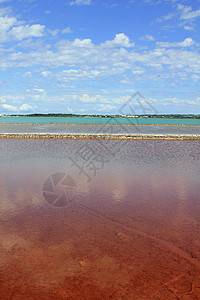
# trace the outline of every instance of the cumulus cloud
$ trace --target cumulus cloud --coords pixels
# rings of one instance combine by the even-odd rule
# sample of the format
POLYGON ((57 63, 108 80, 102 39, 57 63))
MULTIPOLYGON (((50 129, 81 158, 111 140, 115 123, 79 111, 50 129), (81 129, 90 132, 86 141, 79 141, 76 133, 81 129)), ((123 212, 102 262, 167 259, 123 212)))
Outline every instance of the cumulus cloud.
MULTIPOLYGON (((117 34, 101 43, 94 42, 91 38, 81 38, 81 32, 77 39, 68 39, 66 34, 73 32, 70 27, 49 30, 40 24, 29 24, 5 10, 0 10, 0 68, 7 81, 0 84, 4 87, 1 92, 0 105, 4 110, 22 112, 36 109, 31 103, 37 103, 40 107, 45 102, 44 109, 57 108, 57 103, 76 102, 83 105, 95 105, 95 103, 103 104, 109 109, 108 105, 115 104, 122 100, 117 95, 115 100, 113 94, 118 92, 122 94, 126 88, 141 87, 143 83, 147 81, 156 86, 170 87, 170 83, 177 84, 199 86, 195 83, 200 82, 200 54, 198 50, 198 40, 194 41, 191 30, 196 27, 194 21, 200 12, 188 6, 174 4, 172 13, 164 16, 162 20, 171 21, 169 25, 183 27, 187 32, 189 36, 182 40, 165 40, 166 42, 156 42, 153 35, 147 34, 149 27, 141 39, 142 40, 156 43, 146 43, 145 48, 135 45, 135 36, 129 36, 122 32, 116 32, 117 34), (109 97, 103 97, 94 93, 100 89, 105 95, 107 91, 109 97), (5 91, 11 89, 10 98, 5 96, 5 91), (22 90, 16 89, 19 83, 20 75, 22 90), (14 100, 11 96, 19 96, 14 100), (53 39, 50 34, 58 37, 53 39), (13 42, 5 45, 5 42, 13 42), (84 92, 81 95, 81 88, 84 92), (93 90, 93 93, 87 92, 93 90)), ((93 1, 67 0, 73 5, 90 5, 93 1)))
MULTIPOLYGON (((200 54, 194 51, 184 50, 196 44, 191 38, 186 38, 184 41, 171 43, 165 42, 157 42, 155 49, 136 52, 130 45, 129 38, 123 34, 119 34, 122 38, 117 35, 113 40, 107 41, 99 45, 95 45, 89 38, 84 40, 76 39, 74 41, 64 40, 60 42, 56 45, 55 50, 40 49, 24 53, 19 52, 6 54, 4 59, 0 57, 0 69, 18 67, 29 68, 39 66, 45 69, 39 73, 43 79, 47 78, 52 79, 68 84, 71 82, 100 79, 129 72, 134 75, 134 78, 139 78, 151 77, 151 73, 160 72, 164 64, 169 77, 175 76, 175 71, 177 76, 182 76, 180 72, 184 73, 187 67, 187 74, 192 73, 200 72, 200 54), (60 67, 65 68, 61 71, 57 70, 51 71, 60 67), (129 47, 118 47, 119 44, 124 45, 129 47), (175 48, 174 50, 166 48, 175 48)), ((34 92, 40 93, 35 90, 34 92)))
POLYGON ((172 43, 168 42, 157 42, 156 45, 160 47, 168 48, 173 47, 190 47, 195 44, 195 41, 191 38, 186 38, 184 41, 180 42, 176 42, 172 43))
POLYGON ((35 106, 31 105, 25 103, 19 107, 19 110, 22 111, 31 111, 35 109, 37 107, 34 105, 35 106))
MULTIPOLYGON (((34 76, 33 72, 38 72, 41 81, 51 80, 53 86, 57 88, 74 88, 76 84, 81 84, 81 82, 101 80, 101 84, 108 84, 108 80, 116 85, 115 79, 122 84, 134 84, 135 80, 153 80, 157 81, 159 76, 159 80, 178 78, 185 81, 191 81, 195 82, 200 79, 196 75, 200 74, 200 54, 189 47, 196 45, 194 40, 189 37, 181 42, 176 42, 172 43, 166 42, 157 42, 155 48, 150 50, 146 49, 137 51, 130 41, 129 37, 122 33, 115 36, 112 40, 108 40, 100 44, 94 44, 91 39, 62 40, 49 49, 41 47, 24 52, 20 52, 3 53, 0 57, 0 69, 4 70, 12 68, 27 68, 31 73, 27 73, 26 76, 34 76)), ((35 86, 28 91, 29 100, 37 101, 46 100, 46 92, 40 87, 35 86)), ((49 88, 52 88, 50 83, 49 88)))
POLYGON ((106 46, 115 47, 123 47, 125 48, 134 47, 134 43, 130 43, 129 37, 123 33, 118 33, 120 34, 116 34, 115 37, 112 41, 106 41, 105 44, 106 46))
POLYGON ((22 104, 22 105, 18 107, 19 106, 16 106, 8 104, 4 104, 0 105, 3 106, 1 107, 8 111, 13 112, 27 111, 31 111, 37 108, 37 106, 28 104, 26 103, 22 104))
POLYGON ((132 47, 135 45, 132 43, 130 43, 129 39, 130 38, 123 33, 119 33, 121 34, 116 34, 116 35, 113 41, 113 45, 123 47, 132 47))
POLYGON ((44 25, 36 24, 34 25, 30 25, 32 26, 27 25, 14 27, 10 30, 9 35, 13 40, 21 40, 30 37, 42 37, 45 27, 44 25))
POLYGON ((6 17, 1 16, 0 18, 0 22, 1 26, 0 29, 0 33, 1 35, 6 33, 11 27, 17 23, 17 19, 14 17, 10 17, 4 16, 6 17))
POLYGON ((2 108, 3 108, 8 111, 15 111, 13 112, 19 111, 19 108, 16 106, 11 105, 7 104, 2 104, 2 108))
POLYGON ((21 25, 21 22, 18 21, 17 18, 8 16, 6 11, 1 11, 0 18, 0 22, 1 26, 0 27, 0 41, 1 43, 11 41, 18 41, 22 40, 26 38, 37 37, 42 37, 44 33, 45 27, 46 26, 38 24, 28 25, 21 25))
POLYGON ((93 45, 91 39, 83 39, 83 40, 76 38, 73 43, 73 46, 78 47, 85 47, 83 48, 88 47, 92 47, 93 45))

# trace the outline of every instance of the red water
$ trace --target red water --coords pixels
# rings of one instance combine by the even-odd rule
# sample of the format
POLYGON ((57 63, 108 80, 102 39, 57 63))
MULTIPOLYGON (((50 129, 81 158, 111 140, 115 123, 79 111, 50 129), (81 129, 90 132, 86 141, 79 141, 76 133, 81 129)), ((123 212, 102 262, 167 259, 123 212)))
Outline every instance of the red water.
POLYGON ((0 299, 153 299, 200 299, 200 160, 200 141, 127 141, 113 156, 106 150, 115 148, 114 141, 107 142, 106 146, 98 141, 86 141, 87 146, 104 154, 105 163, 93 174, 90 167, 86 168, 91 181, 71 160, 87 165, 80 153, 81 141, 20 141, 1 141, 1 151, 0 188, 1 192, 0 207, 0 299), (74 179, 77 189, 70 190, 74 198, 69 204, 63 200, 61 207, 48 203, 43 194, 44 182, 46 181, 45 191, 51 186, 48 177, 60 173, 66 174, 74 179))

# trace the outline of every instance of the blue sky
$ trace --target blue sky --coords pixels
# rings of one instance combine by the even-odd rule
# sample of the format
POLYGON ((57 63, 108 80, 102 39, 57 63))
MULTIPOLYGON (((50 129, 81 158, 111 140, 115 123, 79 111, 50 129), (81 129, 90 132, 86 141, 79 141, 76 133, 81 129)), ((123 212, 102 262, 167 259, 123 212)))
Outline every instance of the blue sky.
MULTIPOLYGON (((168 113, 191 113, 200 114, 200 0, 193 1, 183 0, 82 0, 0 0, 0 114, 23 114, 40 112, 45 113, 53 112, 89 114, 93 113, 102 114, 118 114, 123 106, 137 90, 159 114, 168 113)), ((135 106, 135 113, 141 113, 140 108, 135 106)))

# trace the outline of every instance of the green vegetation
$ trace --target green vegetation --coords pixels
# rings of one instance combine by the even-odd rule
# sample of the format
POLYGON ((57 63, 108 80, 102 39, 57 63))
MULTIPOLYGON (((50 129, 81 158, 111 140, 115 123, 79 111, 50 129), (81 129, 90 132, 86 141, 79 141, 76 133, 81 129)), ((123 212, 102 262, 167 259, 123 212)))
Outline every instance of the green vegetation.
POLYGON ((45 114, 39 113, 33 113, 35 114, 19 115, 5 115, 3 116, 8 116, 29 117, 97 117, 106 118, 123 117, 127 117, 132 118, 130 117, 139 118, 159 118, 178 119, 189 119, 187 118, 194 119, 200 119, 200 115, 184 114, 177 114, 155 115, 101 115, 89 114, 85 115, 73 114, 52 113, 45 114))
POLYGON ((8 115, 6 116, 10 116, 27 117, 116 117, 117 115, 113 116, 115 115, 86 115, 70 114, 54 113, 43 114, 41 113, 36 113, 32 114, 22 115, 17 115, 11 114, 13 115, 8 115))

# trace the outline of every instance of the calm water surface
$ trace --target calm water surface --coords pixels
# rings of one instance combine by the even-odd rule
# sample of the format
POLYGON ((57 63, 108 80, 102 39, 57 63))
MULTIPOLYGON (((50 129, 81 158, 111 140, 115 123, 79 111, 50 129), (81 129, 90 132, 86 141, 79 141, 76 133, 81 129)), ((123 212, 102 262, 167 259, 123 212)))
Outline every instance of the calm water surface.
POLYGON ((0 125, 0 133, 14 133, 18 134, 25 133, 35 133, 39 134, 43 133, 74 134, 150 134, 154 135, 155 134, 164 135, 169 134, 196 135, 200 135, 200 126, 163 126, 159 125, 155 126, 143 125, 144 126, 134 125, 130 126, 124 125, 98 125, 48 125, 15 125, 0 125))
POLYGON ((26 123, 37 124, 35 123, 44 124, 49 124, 47 123, 57 124, 61 123, 62 124, 103 124, 107 123, 112 124, 125 124, 123 125, 130 124, 147 124, 145 125, 154 124, 163 125, 167 124, 184 125, 200 125, 200 119, 180 119, 158 118, 144 118, 146 117, 140 118, 128 118, 124 117, 117 118, 88 117, 27 117, 20 117, 2 116, 4 117, 0 117, 0 123, 16 123, 14 124, 26 123))
POLYGON ((200 141, 152 141, 134 140, 130 141, 70 140, 0 140, 0 292, 4 299, 199 299, 200 295, 200 146, 200 141))

